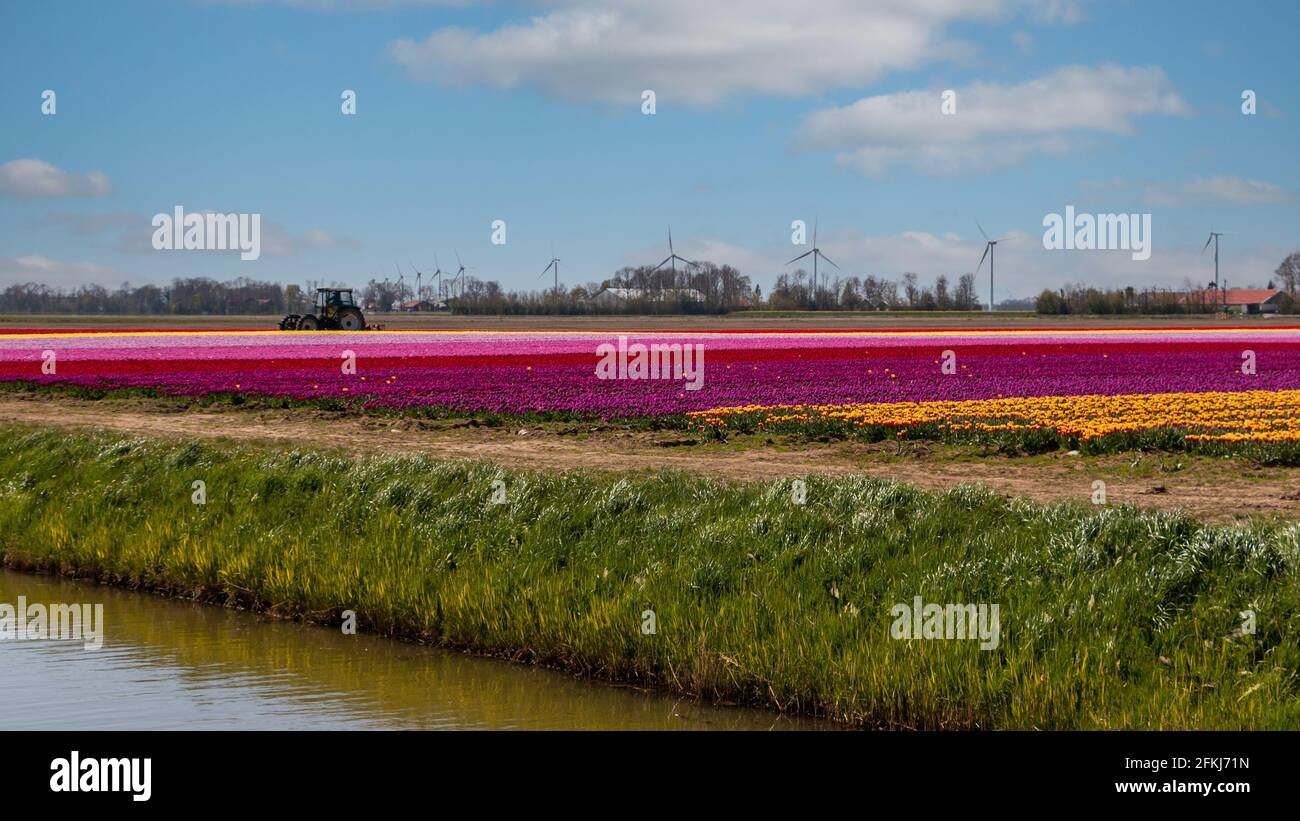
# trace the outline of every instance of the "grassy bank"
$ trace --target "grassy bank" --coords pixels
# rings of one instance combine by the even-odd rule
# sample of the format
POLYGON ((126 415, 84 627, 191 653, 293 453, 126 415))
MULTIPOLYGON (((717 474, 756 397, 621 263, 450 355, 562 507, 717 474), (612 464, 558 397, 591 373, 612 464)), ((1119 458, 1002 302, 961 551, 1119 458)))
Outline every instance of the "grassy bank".
POLYGON ((346 459, 316 452, 221 447, 0 427, 0 549, 6 562, 334 623, 350 608, 370 630, 468 648, 708 698, 818 714, 865 726, 1025 728, 1300 727, 1300 584, 1300 526, 1211 527, 1178 516, 1125 509, 1031 505, 967 487, 939 495, 866 478, 807 479, 805 504, 796 504, 793 482, 734 486, 675 474, 642 479, 514 473, 490 466, 412 458, 346 459), (993 651, 966 640, 909 641, 890 638, 891 607, 919 595, 928 603, 998 604, 1001 640, 993 651), (1242 635, 1240 610, 1256 611, 1255 633, 1242 635), (206 483, 206 505, 192 504, 194 481, 206 483), (504 481, 506 504, 492 505, 493 481, 504 481), (656 634, 641 633, 646 610, 656 613, 656 634))

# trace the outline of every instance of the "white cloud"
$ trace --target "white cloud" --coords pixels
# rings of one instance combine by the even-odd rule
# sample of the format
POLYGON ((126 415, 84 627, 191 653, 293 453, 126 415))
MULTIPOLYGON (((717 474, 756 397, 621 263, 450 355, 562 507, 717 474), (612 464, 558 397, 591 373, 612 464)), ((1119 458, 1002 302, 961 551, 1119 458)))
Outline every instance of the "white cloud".
POLYGON ((1099 133, 1125 136, 1137 133, 1136 119, 1143 116, 1185 114, 1189 108, 1159 67, 1063 66, 1047 75, 1012 86, 980 82, 956 90, 956 114, 941 112, 941 90, 911 91, 868 97, 846 106, 822 110, 807 116, 796 136, 796 145, 807 150, 834 150, 840 162, 876 176, 897 165, 908 165, 930 173, 953 173, 974 169, 983 170, 1017 164, 1030 155, 1042 153, 1061 154, 1079 147, 1086 135, 1099 133))
POLYGON ((0 166, 0 193, 24 199, 55 197, 100 197, 110 193, 111 187, 108 177, 100 171, 92 171, 83 175, 70 174, 42 160, 25 158, 10 161, 0 166))
MULTIPOLYGON (((1213 279, 1213 261, 1194 243, 1184 246, 1162 237, 1158 222, 1153 229, 1151 259, 1135 261, 1129 251, 1075 251, 1043 249, 1042 232, 1002 231, 992 235, 1002 238, 995 251, 995 299, 1033 296, 1045 288, 1057 288, 1069 282, 1099 287, 1180 287, 1186 278, 1198 282, 1213 279)), ((897 279, 906 271, 915 271, 924 283, 943 273, 953 282, 960 274, 977 270, 985 245, 978 233, 963 237, 908 231, 897 235, 871 236, 849 233, 821 243, 829 256, 854 273, 874 273, 897 279)), ((1264 285, 1286 252, 1257 246, 1223 256, 1221 268, 1233 283, 1264 285)), ((977 292, 987 301, 989 267, 986 261, 977 278, 977 292)))
POLYGON ((1110 182, 1085 184, 1083 188, 1087 196, 1092 199, 1136 194, 1143 204, 1154 207, 1170 207, 1204 205, 1239 206, 1288 203, 1294 199, 1293 193, 1275 184, 1241 177, 1220 175, 1212 177, 1201 177, 1178 182, 1115 180, 1110 182))
POLYGON ((300 239, 301 244, 306 247, 318 249, 333 249, 341 247, 351 247, 356 245, 355 241, 344 238, 339 238, 319 228, 313 228, 304 232, 300 239))
MULTIPOLYGON (((154 254, 152 238, 156 229, 152 224, 152 216, 139 216, 121 213, 81 216, 60 213, 48 215, 47 221, 68 226, 75 234, 88 235, 112 231, 117 231, 116 250, 125 253, 154 254)), ((361 244, 357 239, 336 235, 319 228, 311 228, 299 233, 293 233, 282 224, 269 220, 262 215, 260 249, 262 254, 275 257, 286 257, 314 251, 358 248, 361 244)), ((187 213, 236 213, 208 208, 186 209, 187 213)), ((226 254, 226 251, 200 251, 195 253, 226 254)))
MULTIPOLYGON (((694 239, 677 237, 674 243, 675 251, 684 258, 695 261, 708 261, 720 265, 731 265, 745 274, 752 272, 773 270, 773 264, 779 265, 771 255, 716 239, 694 239)), ((655 265, 668 254, 666 237, 661 245, 653 245, 624 256, 624 263, 630 266, 655 265)))
POLYGON ((88 284, 116 285, 129 279, 128 275, 116 269, 89 262, 67 262, 55 260, 39 254, 33 254, 16 258, 0 257, 0 285, 22 284, 32 282, 47 285, 53 288, 71 288, 88 284))
POLYGON ((802 95, 872 83, 891 71, 912 69, 932 61, 970 52, 970 46, 951 40, 944 29, 954 21, 995 21, 1024 7, 1057 19, 1067 18, 1056 0, 826 0, 812 6, 780 0, 657 0, 554 0, 548 12, 485 32, 457 27, 441 28, 422 41, 404 38, 389 44, 389 55, 415 79, 506 89, 525 86, 567 99, 638 105, 643 88, 655 90, 659 104, 709 105, 733 95, 802 95))
POLYGON ((141 223, 137 215, 127 212, 110 212, 86 214, 79 214, 68 212, 52 212, 46 215, 46 223, 65 227, 73 234, 79 236, 95 236, 106 232, 126 230, 141 223))
POLYGON ((1032 9, 1038 19, 1049 22, 1076 23, 1081 22, 1086 16, 1084 10, 1085 0, 1042 0, 1042 2, 1032 4, 1032 9))
POLYGON ((343 237, 337 237, 319 228, 308 229, 301 234, 292 234, 281 224, 262 220, 262 251, 271 256, 291 256, 308 251, 358 247, 359 243, 355 240, 343 237))

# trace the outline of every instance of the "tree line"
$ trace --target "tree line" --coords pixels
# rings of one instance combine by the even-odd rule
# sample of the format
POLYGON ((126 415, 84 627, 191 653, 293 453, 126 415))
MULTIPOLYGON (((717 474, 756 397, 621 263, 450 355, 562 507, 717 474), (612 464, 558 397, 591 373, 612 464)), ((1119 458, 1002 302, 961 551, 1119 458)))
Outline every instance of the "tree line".
POLYGON ((302 287, 240 278, 226 282, 200 277, 175 279, 167 286, 123 284, 112 290, 96 284, 88 284, 72 289, 60 289, 37 283, 12 284, 0 292, 0 312, 27 314, 192 315, 283 314, 306 307, 306 298, 302 287))
MULTIPOLYGON (((1211 282, 1203 286, 1186 279, 1181 290, 1149 288, 1139 290, 1132 287, 1103 289, 1074 284, 1055 290, 1045 288, 1034 301, 1034 310, 1041 314, 1171 314, 1212 313, 1222 308, 1222 295, 1211 282)), ((1280 313, 1300 313, 1300 250, 1287 255, 1264 287, 1284 291, 1284 296, 1277 305, 1280 313)))
MULTIPOLYGON (((805 269, 780 274, 768 294, 733 266, 703 261, 676 269, 650 266, 624 267, 607 279, 574 286, 536 290, 506 290, 497 282, 468 276, 422 287, 418 296, 411 283, 373 280, 357 290, 358 301, 372 311, 387 311, 410 300, 424 300, 426 308, 439 308, 462 314, 536 315, 684 313, 723 313, 740 310, 971 311, 987 307, 980 301, 974 273, 939 277, 924 285, 915 273, 904 273, 899 281, 875 276, 819 275, 816 283, 805 269)), ((317 282, 284 285, 243 278, 223 282, 203 277, 175 278, 168 286, 123 284, 114 290, 93 283, 65 290, 38 283, 13 284, 0 291, 0 313, 27 314, 186 315, 231 315, 304 313, 310 306, 317 282)), ((1098 288, 1076 284, 1042 291, 1036 299, 1001 302, 999 308, 1035 310, 1044 314, 1148 314, 1213 312, 1217 307, 1214 292, 1188 281, 1182 290, 1150 288, 1098 288)), ((1297 250, 1279 265, 1268 284, 1287 293, 1280 310, 1300 313, 1300 254, 1297 250)))

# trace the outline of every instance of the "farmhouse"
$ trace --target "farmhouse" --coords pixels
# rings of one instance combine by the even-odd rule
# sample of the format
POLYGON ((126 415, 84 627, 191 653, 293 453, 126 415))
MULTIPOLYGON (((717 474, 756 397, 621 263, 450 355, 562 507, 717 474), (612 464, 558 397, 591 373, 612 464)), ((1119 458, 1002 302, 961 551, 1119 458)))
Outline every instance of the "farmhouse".
POLYGON ((396 305, 396 309, 406 312, 420 312, 443 311, 447 310, 447 306, 445 302, 435 302, 424 299, 413 299, 401 302, 396 305))
POLYGON ((1237 289, 1193 291, 1185 295, 1183 299, 1186 304, 1194 305, 1218 306, 1229 313, 1251 314, 1259 314, 1276 313, 1279 309, 1280 305, 1286 298, 1285 292, 1278 289, 1237 289))

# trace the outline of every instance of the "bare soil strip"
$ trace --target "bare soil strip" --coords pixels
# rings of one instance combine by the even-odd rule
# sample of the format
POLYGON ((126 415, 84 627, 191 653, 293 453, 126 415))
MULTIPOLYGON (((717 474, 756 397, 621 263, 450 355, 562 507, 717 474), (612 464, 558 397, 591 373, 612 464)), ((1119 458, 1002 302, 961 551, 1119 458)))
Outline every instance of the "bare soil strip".
POLYGON ((773 442, 761 436, 726 444, 705 444, 682 432, 646 432, 571 424, 502 428, 479 426, 464 420, 423 420, 335 414, 312 409, 272 410, 194 408, 149 400, 82 400, 65 397, 20 394, 0 396, 0 421, 76 429, 95 429, 137 435, 269 443, 280 448, 321 448, 355 455, 427 453, 442 458, 493 461, 512 468, 612 472, 650 472, 671 469, 742 482, 812 474, 842 475, 855 473, 907 482, 923 488, 940 489, 976 482, 1004 494, 1045 502, 1068 500, 1089 504, 1096 480, 1104 481, 1107 502, 1167 510, 1181 509, 1202 520, 1223 522, 1260 516, 1300 521, 1300 469, 1263 467, 1244 460, 1169 454, 1110 454, 1102 456, 1072 456, 1062 453, 1034 456, 983 455, 972 450, 923 443, 870 445, 852 442, 808 443, 773 442))

